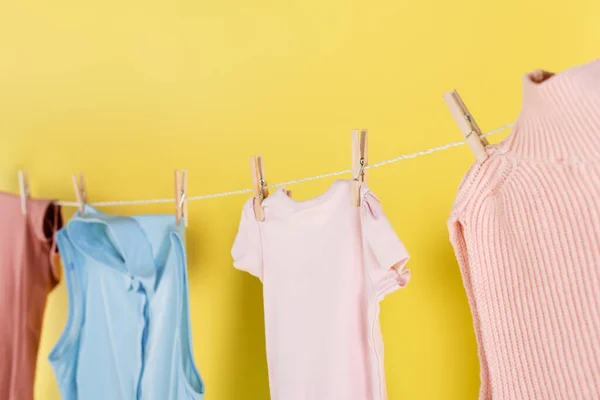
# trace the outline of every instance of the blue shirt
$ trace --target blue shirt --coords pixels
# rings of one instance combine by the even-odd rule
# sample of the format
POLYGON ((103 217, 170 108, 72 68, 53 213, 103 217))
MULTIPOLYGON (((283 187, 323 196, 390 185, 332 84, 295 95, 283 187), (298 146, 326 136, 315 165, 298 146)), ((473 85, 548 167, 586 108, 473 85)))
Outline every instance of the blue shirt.
POLYGON ((64 265, 69 297, 69 312, 67 324, 57 344, 49 356, 63 400, 125 400, 154 399, 158 400, 203 399, 204 385, 193 360, 190 327, 186 260, 183 228, 176 226, 174 215, 150 215, 127 217, 104 214, 86 205, 84 216, 77 213, 57 235, 57 241, 64 265))

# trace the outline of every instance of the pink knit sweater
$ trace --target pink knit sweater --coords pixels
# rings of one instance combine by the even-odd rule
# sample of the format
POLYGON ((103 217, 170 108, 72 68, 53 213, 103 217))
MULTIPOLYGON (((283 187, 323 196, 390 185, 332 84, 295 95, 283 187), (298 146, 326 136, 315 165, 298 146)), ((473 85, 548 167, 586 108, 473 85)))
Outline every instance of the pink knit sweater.
POLYGON ((460 266, 474 321, 481 365, 480 399, 600 399, 600 60, 554 75, 539 70, 524 78, 524 100, 521 114, 513 131, 505 141, 488 149, 489 158, 481 164, 474 165, 462 182, 449 223, 450 235, 460 266))

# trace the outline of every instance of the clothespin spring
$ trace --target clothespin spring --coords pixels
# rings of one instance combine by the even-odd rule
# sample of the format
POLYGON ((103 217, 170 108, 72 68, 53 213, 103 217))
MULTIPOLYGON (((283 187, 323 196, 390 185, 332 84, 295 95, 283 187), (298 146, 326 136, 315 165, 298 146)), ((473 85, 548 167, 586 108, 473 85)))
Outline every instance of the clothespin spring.
POLYGON ((477 132, 475 126, 474 126, 471 114, 467 113, 466 115, 465 113, 465 118, 469 124, 471 128, 471 130, 466 136, 465 134, 465 139, 467 139, 473 134, 477 134, 477 132))
POLYGON ((264 200, 265 196, 265 181, 262 177, 261 179, 259 179, 260 190, 258 195, 253 198, 255 198, 260 200, 264 200))
POLYGON ((185 191, 182 190, 181 192, 181 196, 178 206, 178 208, 182 208, 183 205, 186 197, 186 195, 185 191))
POLYGON ((364 174, 365 166, 366 163, 364 158, 361 158, 359 162, 360 164, 360 168, 359 172, 357 176, 353 178, 353 181, 357 181, 356 182, 360 181, 364 174))

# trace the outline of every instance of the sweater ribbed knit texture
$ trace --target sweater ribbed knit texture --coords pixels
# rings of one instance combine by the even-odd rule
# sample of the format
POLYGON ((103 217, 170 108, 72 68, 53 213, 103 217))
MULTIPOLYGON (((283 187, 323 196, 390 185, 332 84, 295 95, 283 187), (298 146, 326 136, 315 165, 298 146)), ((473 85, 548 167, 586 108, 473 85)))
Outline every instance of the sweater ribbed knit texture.
POLYGON ((480 399, 600 399, 600 59, 591 63, 573 68, 556 75, 538 71, 524 77, 524 97, 522 110, 513 132, 501 144, 487 147, 489 156, 484 162, 473 166, 461 184, 449 223, 450 237, 459 262, 473 317, 481 368, 480 399))

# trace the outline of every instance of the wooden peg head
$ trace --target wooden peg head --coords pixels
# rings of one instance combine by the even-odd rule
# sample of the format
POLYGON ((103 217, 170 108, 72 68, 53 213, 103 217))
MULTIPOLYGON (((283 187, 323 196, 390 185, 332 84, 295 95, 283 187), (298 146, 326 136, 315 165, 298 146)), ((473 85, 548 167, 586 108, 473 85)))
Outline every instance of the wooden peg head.
POLYGON ((18 174, 19 188, 20 192, 21 208, 22 214, 26 216, 27 210, 27 201, 30 195, 30 192, 27 172, 19 169, 18 174))
POLYGON ((81 215, 83 215, 84 211, 84 207, 87 202, 87 194, 83 175, 80 171, 79 176, 79 180, 76 174, 72 174, 72 180, 76 197, 76 200, 78 204, 78 208, 81 215))
POLYGON ((451 113, 459 127, 478 162, 484 161, 487 157, 487 153, 484 147, 488 145, 487 139, 481 137, 481 131, 472 115, 456 90, 445 93, 443 97, 451 113))
POLYGON ((262 201, 269 196, 263 165, 262 156, 260 155, 250 157, 250 163, 253 182, 253 186, 254 200, 253 199, 255 215, 257 221, 264 221, 265 217, 263 208, 262 207, 262 201))
POLYGON ((353 130, 352 135, 352 201, 353 205, 360 206, 360 189, 363 183, 367 181, 368 151, 368 131, 364 129, 359 132, 358 130, 353 130))

